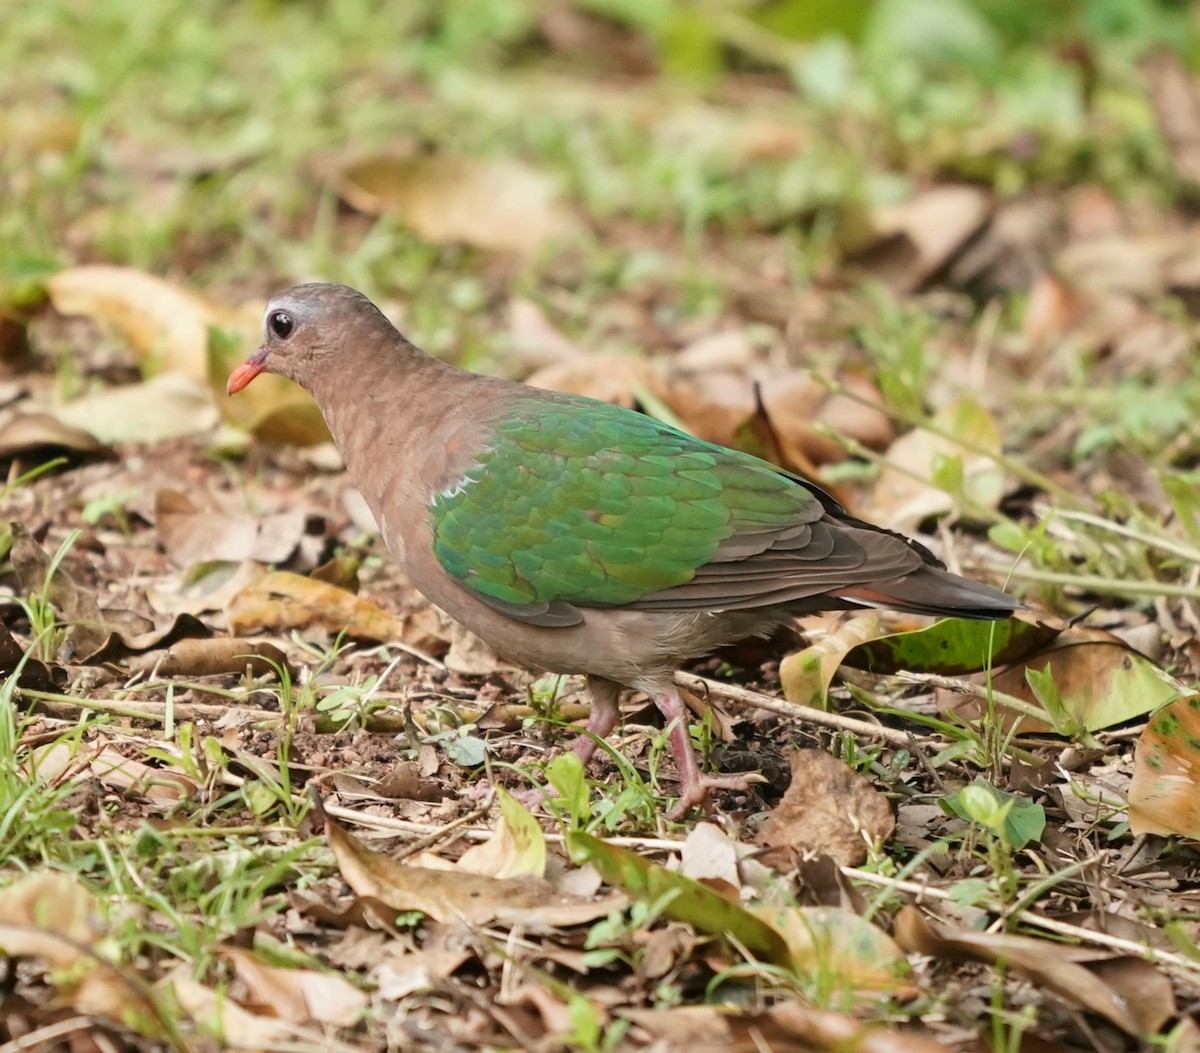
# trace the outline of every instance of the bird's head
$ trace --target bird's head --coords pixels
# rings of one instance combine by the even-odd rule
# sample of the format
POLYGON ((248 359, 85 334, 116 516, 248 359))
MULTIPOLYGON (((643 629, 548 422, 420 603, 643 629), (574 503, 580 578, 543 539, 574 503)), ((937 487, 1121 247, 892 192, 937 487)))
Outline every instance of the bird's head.
POLYGON ((330 366, 332 357, 353 348, 367 345, 373 330, 385 328, 394 334, 392 326, 364 295, 346 286, 324 283, 295 285, 272 297, 264 311, 264 343, 229 375, 226 391, 231 395, 243 389, 263 371, 284 376, 308 388, 322 370, 330 366))

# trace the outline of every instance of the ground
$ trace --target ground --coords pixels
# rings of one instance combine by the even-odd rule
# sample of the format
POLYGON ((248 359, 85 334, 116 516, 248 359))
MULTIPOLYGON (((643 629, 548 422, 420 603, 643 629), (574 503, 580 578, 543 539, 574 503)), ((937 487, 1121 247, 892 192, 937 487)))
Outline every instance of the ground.
POLYGON ((7 14, 0 54, 0 836, 0 943, 7 957, 2 1040, 14 1049, 1081 1049, 1200 1049, 1200 855, 1200 437, 1196 335, 1200 24, 1189 4, 1081 0, 1054 13, 1022 0, 619 4, 490 0, 467 4, 176 1, 136 6, 53 0, 7 14), (846 612, 808 617, 769 641, 749 641, 681 672, 708 768, 762 773, 750 791, 717 794, 713 814, 665 819, 677 787, 657 710, 632 694, 620 729, 584 773, 567 748, 588 714, 583 682, 510 667, 427 605, 393 563, 304 394, 267 376, 229 400, 224 378, 255 346, 269 293, 314 278, 361 287, 421 348, 462 366, 619 402, 821 481, 857 515, 921 538, 961 573, 1005 587, 1030 609, 997 625, 846 612))

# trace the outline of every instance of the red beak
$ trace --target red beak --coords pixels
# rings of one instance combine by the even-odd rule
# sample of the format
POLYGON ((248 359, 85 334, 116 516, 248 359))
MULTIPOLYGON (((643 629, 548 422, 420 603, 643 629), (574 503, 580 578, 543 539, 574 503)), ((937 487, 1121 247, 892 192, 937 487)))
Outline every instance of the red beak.
POLYGON ((269 348, 262 346, 241 365, 234 370, 230 375, 227 382, 227 394, 232 395, 242 390, 264 370, 269 348))

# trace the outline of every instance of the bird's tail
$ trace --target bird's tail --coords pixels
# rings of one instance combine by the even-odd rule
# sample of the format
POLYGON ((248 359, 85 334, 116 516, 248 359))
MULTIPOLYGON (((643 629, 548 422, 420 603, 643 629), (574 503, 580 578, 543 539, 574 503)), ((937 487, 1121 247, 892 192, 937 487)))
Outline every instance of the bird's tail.
POLYGON ((861 585, 842 590, 833 594, 849 603, 866 607, 884 608, 908 613, 985 620, 1005 618, 1026 606, 1000 590, 926 564, 909 575, 889 581, 861 585))

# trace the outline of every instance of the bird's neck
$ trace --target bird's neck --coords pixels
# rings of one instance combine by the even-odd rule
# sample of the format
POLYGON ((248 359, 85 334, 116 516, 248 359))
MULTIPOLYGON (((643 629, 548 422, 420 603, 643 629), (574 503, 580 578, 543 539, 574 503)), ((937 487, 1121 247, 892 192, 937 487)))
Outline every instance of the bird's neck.
MULTIPOLYGON (((457 433, 470 415, 464 402, 470 401, 473 384, 481 379, 404 345, 394 354, 378 355, 356 366, 349 381, 345 374, 316 380, 312 389, 350 476, 358 485, 384 536, 396 540, 407 525, 422 518, 434 491, 443 486, 452 472, 457 433)), ((394 553, 403 562, 402 552, 394 553)))

